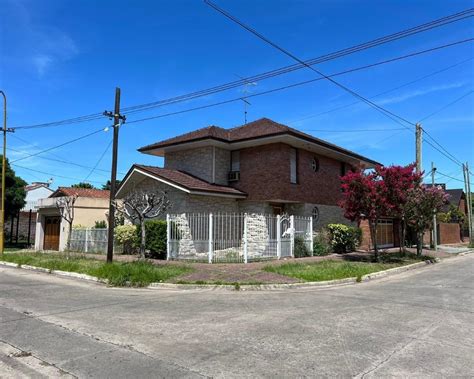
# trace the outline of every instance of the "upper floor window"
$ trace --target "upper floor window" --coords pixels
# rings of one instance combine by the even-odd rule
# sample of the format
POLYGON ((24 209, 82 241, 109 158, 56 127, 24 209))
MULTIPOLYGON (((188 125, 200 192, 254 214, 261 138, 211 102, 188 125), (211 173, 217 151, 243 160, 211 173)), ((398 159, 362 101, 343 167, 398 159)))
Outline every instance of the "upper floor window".
POLYGON ((298 181, 297 168, 298 158, 297 153, 297 149, 293 148, 291 148, 290 153, 290 182, 297 185, 298 181))
POLYGON ((311 163, 311 167, 314 173, 315 172, 319 171, 319 160, 315 157, 313 157, 311 163))
POLYGON ((345 162, 341 162, 340 165, 340 177, 345 176, 346 172, 347 172, 347 168, 345 162))
POLYGON ((240 171, 240 151, 236 150, 235 151, 231 151, 231 171, 236 172, 236 171, 240 171))

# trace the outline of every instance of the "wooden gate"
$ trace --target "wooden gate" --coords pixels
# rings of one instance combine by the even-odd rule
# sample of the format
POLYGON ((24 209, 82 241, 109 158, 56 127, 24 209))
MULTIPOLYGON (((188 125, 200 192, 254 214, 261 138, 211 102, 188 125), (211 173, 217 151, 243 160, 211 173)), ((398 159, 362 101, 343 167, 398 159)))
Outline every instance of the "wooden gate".
POLYGON ((61 221, 60 217, 46 217, 45 220, 44 245, 43 246, 43 250, 59 250, 60 225, 61 221))

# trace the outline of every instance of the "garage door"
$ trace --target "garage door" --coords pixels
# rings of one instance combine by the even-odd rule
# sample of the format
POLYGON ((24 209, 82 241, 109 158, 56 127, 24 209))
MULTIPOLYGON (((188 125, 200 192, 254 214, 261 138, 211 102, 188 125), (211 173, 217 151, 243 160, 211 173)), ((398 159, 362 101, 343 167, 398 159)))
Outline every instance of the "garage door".
POLYGON ((394 247, 393 221, 392 220, 379 220, 377 226, 377 246, 381 248, 385 248, 394 247))

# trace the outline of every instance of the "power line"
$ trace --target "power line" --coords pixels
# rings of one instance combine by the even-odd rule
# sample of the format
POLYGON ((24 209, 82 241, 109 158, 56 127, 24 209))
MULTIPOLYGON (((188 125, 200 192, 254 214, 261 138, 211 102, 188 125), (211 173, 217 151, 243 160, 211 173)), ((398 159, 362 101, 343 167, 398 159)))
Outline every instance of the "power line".
MULTIPOLYGON (((473 16, 473 8, 450 15, 407 29, 388 35, 357 45, 311 59, 305 62, 308 65, 313 65, 335 59, 364 50, 368 49, 426 31, 460 21, 473 16)), ((141 110, 140 111, 160 106, 167 105, 200 97, 234 88, 239 87, 249 81, 260 81, 300 69, 306 66, 299 64, 291 65, 245 78, 206 89, 186 94, 171 98, 139 105, 124 108, 124 113, 141 110)), ((17 129, 28 129, 48 127, 91 121, 102 118, 102 112, 53 122, 23 126, 18 126, 17 129)))
MULTIPOLYGON (((93 168, 93 167, 80 164, 71 161, 41 156, 38 156, 38 158, 42 159, 56 162, 71 165, 89 170, 93 168)), ((32 155, 23 151, 9 147, 7 147, 7 151, 8 150, 20 153, 26 155, 25 159, 31 157, 32 155)), ((109 172, 111 172, 106 170, 100 169, 96 169, 98 171, 109 172)))
POLYGON ((421 122, 439 113, 449 107, 453 105, 470 95, 474 92, 474 90, 470 90, 470 91, 466 93, 460 97, 453 101, 447 104, 441 108, 437 110, 422 118, 419 122, 421 122))
MULTIPOLYGON (((34 172, 39 173, 53 177, 57 177, 65 179, 81 181, 80 180, 79 178, 70 177, 56 174, 57 173, 52 173, 34 169, 16 164, 17 163, 11 163, 12 165, 16 167, 34 172)), ((101 183, 103 182, 95 181, 88 181, 90 182, 101 183)))
MULTIPOLYGON (((411 53, 401 56, 362 66, 338 72, 330 75, 331 76, 338 76, 362 70, 408 58, 418 55, 453 46, 462 43, 472 42, 474 38, 471 38, 466 40, 458 41, 424 50, 411 53)), ((159 115, 147 117, 126 122, 129 124, 146 121, 154 119, 166 117, 208 108, 223 105, 234 102, 241 101, 242 97, 239 97, 231 99, 205 105, 159 115)), ((319 77, 317 78, 308 80, 287 85, 269 90, 248 95, 244 98, 250 98, 264 95, 292 88, 323 80, 325 78, 319 77)))
POLYGON ((400 124, 403 125, 400 121, 407 123, 408 125, 415 126, 415 124, 387 109, 376 104, 360 94, 326 75, 321 71, 303 61, 295 55, 269 39, 251 27, 245 24, 238 19, 209 0, 204 0, 205 3, 229 19, 254 35, 260 39, 281 52, 326 79, 338 87, 359 99, 379 112, 387 117, 400 124))
POLYGON ((103 152, 94 166, 88 174, 83 181, 87 181, 87 180, 97 168, 97 167, 100 163, 111 146, 113 141, 114 140, 111 140, 106 147, 106 148, 103 152))
MULTIPOLYGON (((473 60, 474 58, 470 58, 430 73, 419 78, 384 91, 370 97, 371 98, 375 98, 384 95, 402 88, 428 78, 434 76, 468 62, 473 60)), ((354 102, 348 103, 319 113, 310 115, 291 121, 292 122, 298 122, 317 117, 330 113, 344 109, 359 103, 358 100, 354 102)), ((418 53, 424 53, 429 50, 425 50, 418 53)), ((443 47, 447 47, 444 44, 443 47)), ((429 51, 434 51, 430 49, 429 51)))
MULTIPOLYGON (((473 16, 473 8, 451 15, 399 32, 348 48, 331 53, 304 62, 309 65, 314 65, 367 49, 410 36, 410 35, 425 31, 467 18, 473 16)), ((259 81, 296 70, 304 68, 305 64, 298 63, 278 69, 239 80, 207 89, 169 99, 136 106, 123 109, 129 113, 134 110, 163 105, 164 103, 168 104, 175 101, 188 100, 192 97, 210 94, 227 89, 238 87, 250 81, 259 81)))
POLYGON ((302 131, 317 132, 342 133, 340 132, 383 132, 401 130, 407 130, 404 128, 386 128, 384 129, 301 129, 302 131))
POLYGON ((438 171, 437 170, 437 174, 438 174, 445 177, 449 178, 449 179, 458 181, 464 183, 464 180, 459 179, 446 174, 442 173, 438 171))
POLYGON ((73 143, 91 136, 104 131, 108 130, 108 128, 102 128, 87 134, 68 141, 62 143, 41 151, 37 152, 33 154, 29 154, 29 156, 20 158, 13 161, 12 162, 12 163, 42 154, 50 151, 67 145, 73 143))
MULTIPOLYGON (((433 147, 440 152, 449 159, 461 167, 463 163, 452 154, 444 147, 425 129, 423 129, 425 134, 429 137, 431 141, 437 145, 440 149, 436 148, 430 141, 426 140, 424 141, 433 147)), ((425 120, 430 117, 449 107, 470 95, 474 92, 472 89, 470 91, 453 101, 444 106, 436 111, 425 117, 421 120, 425 120)))

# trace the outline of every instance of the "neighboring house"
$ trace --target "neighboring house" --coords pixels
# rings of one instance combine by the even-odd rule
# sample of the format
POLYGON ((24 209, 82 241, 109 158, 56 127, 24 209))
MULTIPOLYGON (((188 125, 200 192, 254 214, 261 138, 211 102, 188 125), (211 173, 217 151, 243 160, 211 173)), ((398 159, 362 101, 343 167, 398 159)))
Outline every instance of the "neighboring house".
POLYGON ((74 205, 74 213, 73 226, 94 227, 96 221, 107 221, 106 215, 108 212, 110 192, 104 190, 64 187, 60 187, 47 198, 39 200, 37 206, 36 234, 35 245, 35 250, 57 250, 62 251, 66 248, 69 227, 68 222, 61 217, 61 211, 57 205, 57 198, 77 196, 77 199, 74 205))
POLYGON ((17 216, 11 219, 7 226, 6 232, 12 242, 16 241, 29 243, 35 239, 36 208, 36 205, 39 199, 47 197, 53 193, 53 190, 49 188, 50 183, 40 182, 34 182, 24 187, 27 195, 25 199, 26 203, 17 216))
POLYGON ((266 118, 228 130, 214 125, 140 148, 140 152, 164 158, 164 168, 134 164, 122 182, 117 192, 117 198, 122 198, 133 189, 165 190, 172 203, 168 213, 190 213, 197 212, 291 214, 298 216, 312 216, 314 220, 314 229, 317 230, 329 223, 349 223, 338 204, 341 197, 340 176, 354 168, 371 168, 380 163, 373 160, 266 118))
MULTIPOLYGON (((438 219, 437 231, 438 229, 438 244, 452 244, 462 242, 466 238, 468 238, 469 234, 468 230, 464 228, 463 222, 457 222, 454 220, 448 223, 441 222, 438 219)), ((446 190, 446 185, 442 183, 435 185, 444 189, 449 196, 447 204, 442 208, 441 213, 447 213, 454 208, 458 210, 463 215, 463 219, 466 220, 468 212, 468 207, 466 195, 463 189, 450 189, 446 190)), ((425 234, 425 241, 429 240, 428 234, 425 234)), ((428 185, 429 188, 432 185, 428 185)))

